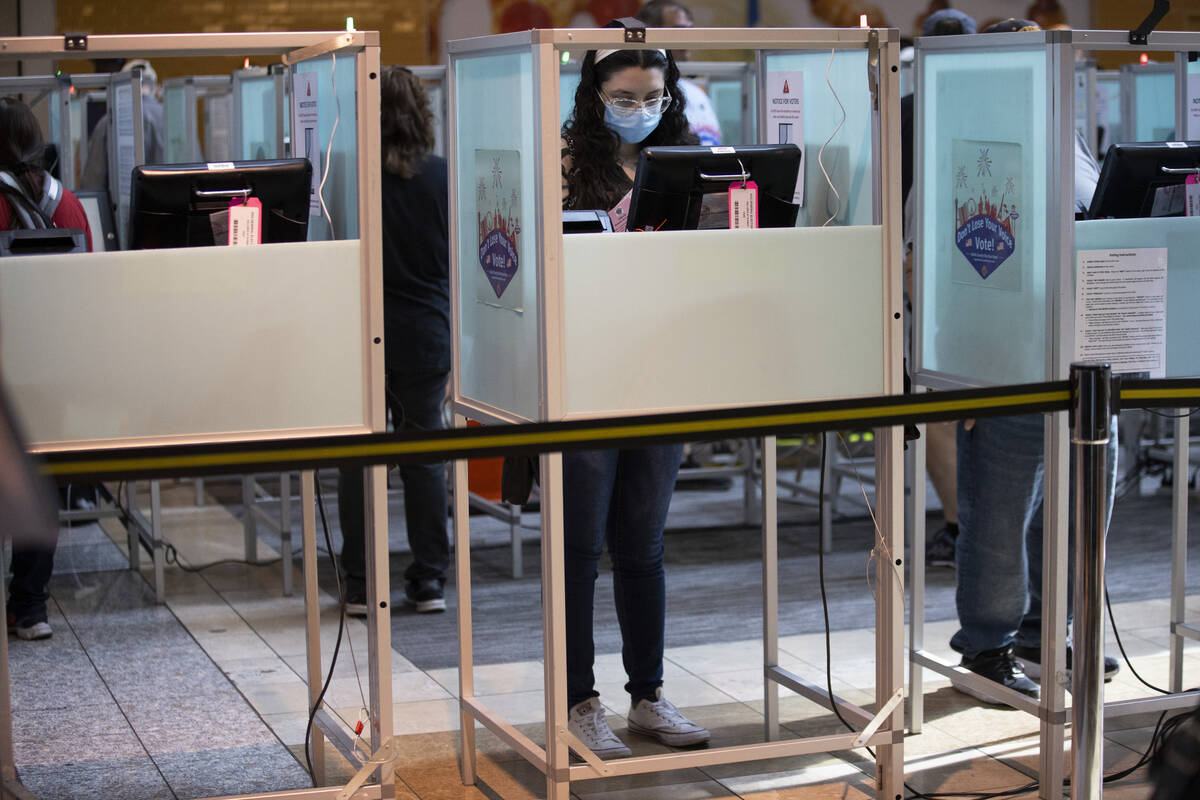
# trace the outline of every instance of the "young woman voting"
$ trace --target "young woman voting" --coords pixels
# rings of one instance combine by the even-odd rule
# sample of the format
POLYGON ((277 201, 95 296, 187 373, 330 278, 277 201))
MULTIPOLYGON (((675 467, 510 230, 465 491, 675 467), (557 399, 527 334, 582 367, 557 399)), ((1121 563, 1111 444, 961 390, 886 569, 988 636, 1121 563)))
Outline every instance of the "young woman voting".
MULTIPOLYGON (((612 565, 616 608, 622 639, 622 656, 631 703, 627 718, 628 731, 674 746, 690 746, 709 741, 710 732, 687 719, 662 694, 665 621, 664 525, 681 457, 681 445, 567 453, 563 454, 565 551, 567 681, 570 730, 599 757, 607 759, 629 756, 632 750, 611 731, 595 688, 593 626, 594 591, 602 549, 607 546, 612 565)), ((563 129, 562 180, 564 209, 609 209, 616 228, 623 230, 622 204, 627 208, 639 154, 645 146, 698 144, 689 131, 675 63, 665 50, 590 50, 584 58, 573 110, 563 129)))

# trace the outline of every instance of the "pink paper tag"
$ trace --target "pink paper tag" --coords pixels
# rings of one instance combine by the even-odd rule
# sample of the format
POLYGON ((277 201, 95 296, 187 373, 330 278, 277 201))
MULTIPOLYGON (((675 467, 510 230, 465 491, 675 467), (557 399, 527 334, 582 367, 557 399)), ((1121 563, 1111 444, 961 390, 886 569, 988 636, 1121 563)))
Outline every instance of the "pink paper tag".
POLYGON ((758 229, 759 216, 758 211, 758 192, 756 182, 748 181, 739 186, 731 186, 729 190, 729 229, 758 229))
POLYGON ((1185 212, 1187 216, 1200 216, 1200 176, 1192 174, 1185 179, 1185 212))
POLYGON ((239 199, 235 199, 230 202, 229 213, 228 244, 232 246, 239 246, 256 245, 261 243, 262 206, 260 199, 253 197, 247 197, 244 202, 239 199))
POLYGON ((627 231, 627 220, 629 208, 631 202, 632 190, 624 195, 617 205, 608 212, 612 226, 614 232, 623 232, 627 231))

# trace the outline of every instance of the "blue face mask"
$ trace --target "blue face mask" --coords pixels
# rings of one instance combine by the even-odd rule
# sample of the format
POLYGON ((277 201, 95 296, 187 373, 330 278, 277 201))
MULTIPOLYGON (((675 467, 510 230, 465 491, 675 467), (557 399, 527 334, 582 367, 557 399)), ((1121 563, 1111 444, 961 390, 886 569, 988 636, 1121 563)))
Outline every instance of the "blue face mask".
POLYGON ((608 127, 618 134, 622 141, 631 144, 639 143, 646 139, 655 129, 661 120, 662 114, 660 110, 642 109, 628 115, 618 115, 610 104, 605 103, 605 122, 608 127))

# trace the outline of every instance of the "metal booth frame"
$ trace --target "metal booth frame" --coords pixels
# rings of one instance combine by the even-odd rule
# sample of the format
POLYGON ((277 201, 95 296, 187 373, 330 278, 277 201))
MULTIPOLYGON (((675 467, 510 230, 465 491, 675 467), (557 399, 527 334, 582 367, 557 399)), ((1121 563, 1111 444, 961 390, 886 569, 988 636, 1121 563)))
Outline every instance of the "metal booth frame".
MULTIPOLYGON (((547 798, 565 800, 574 781, 876 746, 877 798, 889 800, 903 793, 902 697, 903 565, 901 430, 896 427, 879 430, 876 465, 878 513, 882 532, 876 546, 889 549, 897 560, 876 570, 876 714, 836 697, 777 665, 778 569, 776 543, 775 437, 765 437, 763 449, 764 634, 763 649, 766 742, 601 761, 568 732, 566 705, 562 453, 541 455, 543 645, 544 649, 545 747, 511 726, 475 692, 466 462, 454 464, 454 508, 460 649, 459 689, 462 744, 461 780, 470 785, 476 780, 475 724, 479 722, 545 775, 547 798), (835 704, 860 730, 803 739, 777 740, 779 685, 827 706, 835 704), (570 764, 568 747, 583 755, 584 763, 570 764)), ((899 130, 899 33, 894 29, 649 29, 640 41, 616 29, 538 30, 450 42, 448 159, 451 163, 450 208, 457 209, 457 65, 473 56, 531 53, 534 111, 534 186, 523 189, 535 195, 537 252, 535 268, 538 284, 537 307, 524 310, 537 315, 537 422, 579 418, 568 413, 564 364, 563 241, 561 222, 559 80, 561 52, 608 48, 698 48, 756 50, 760 84, 768 51, 867 51, 866 74, 875 103, 872 119, 874 223, 881 227, 884 317, 883 380, 889 394, 901 392, 899 318, 900 301, 899 150, 888 143, 899 130)), ((492 425, 528 420, 516 412, 465 394, 461 369, 458 230, 457 212, 450 221, 454 413, 459 426, 469 417, 492 425)))
MULTIPOLYGON (((350 58, 356 78, 356 100, 349 110, 357 119, 358 286, 363 343, 361 422, 347 427, 238 432, 207 431, 127 438, 97 438, 79 442, 48 442, 32 446, 36 452, 104 447, 270 439, 326 433, 368 433, 385 431, 382 336, 382 262, 379 157, 379 34, 365 31, 99 35, 88 36, 82 45, 88 56, 116 56, 150 58, 265 55, 278 57, 286 67, 332 53, 350 58)), ((365 470, 368 664, 370 726, 367 734, 373 753, 378 753, 392 735, 391 642, 386 502, 386 466, 374 466, 365 470)), ((358 790, 356 797, 393 797, 394 774, 389 762, 365 761, 354 745, 354 736, 323 706, 317 710, 312 740, 315 788, 252 795, 255 799, 310 800, 341 797, 344 786, 325 787, 324 748, 327 739, 353 763, 360 766, 360 778, 377 781, 358 790)), ((317 577, 314 472, 301 472, 301 489, 309 703, 316 703, 323 679, 317 577)), ((0 638, 0 791, 19 792, 13 759, 11 707, 6 641, 0 638)), ((74 37, 48 36, 3 39, 0 60, 35 58, 63 59, 78 58, 82 50, 74 37)), ((110 257, 113 253, 67 256, 78 259, 110 257)), ((140 138, 141 125, 135 125, 135 135, 140 138)))
MULTIPOLYGON (((1148 44, 1131 45, 1129 32, 1076 30, 926 38, 918 41, 917 70, 916 152, 921 159, 927 135, 921 69, 926 53, 1028 51, 1044 48, 1047 64, 1046 118, 1047 208, 1046 251, 1034 254, 1046 263, 1045 344, 1042 374, 1029 380, 1066 380, 1073 356, 1075 231, 1073 187, 1074 183, 1074 81, 1076 53, 1100 51, 1173 52, 1180 63, 1188 50, 1200 50, 1200 33, 1152 32, 1148 44)), ((1072 712, 1066 701, 1068 541, 1068 420, 1064 412, 1047 415, 1045 431, 1042 664, 1044 674, 1055 678, 1043 680, 1040 702, 998 685, 941 658, 925 649, 925 565, 920 557, 911 561, 909 731, 918 734, 924 725, 923 668, 986 692, 1012 707, 1040 718, 1040 796, 1046 798, 1059 797, 1063 787, 1065 728, 1072 712)), ((1194 706, 1199 692, 1181 692, 1182 636, 1200 640, 1200 628, 1185 624, 1184 587, 1186 564, 1186 481, 1176 483, 1173 500, 1173 563, 1171 579, 1171 688, 1176 694, 1105 703, 1104 718, 1194 706)), ((924 553, 925 445, 923 437, 912 444, 912 553, 924 553)), ((913 388, 948 389, 986 385, 986 381, 933 370, 924 363, 923 348, 914 336, 913 388)), ((914 328, 918 335, 923 329, 926 243, 917 235, 914 258, 914 328)), ((1188 418, 1186 413, 1176 420, 1176 464, 1187 465, 1188 418)), ((927 211, 923 168, 915 174, 919 221, 927 211)))

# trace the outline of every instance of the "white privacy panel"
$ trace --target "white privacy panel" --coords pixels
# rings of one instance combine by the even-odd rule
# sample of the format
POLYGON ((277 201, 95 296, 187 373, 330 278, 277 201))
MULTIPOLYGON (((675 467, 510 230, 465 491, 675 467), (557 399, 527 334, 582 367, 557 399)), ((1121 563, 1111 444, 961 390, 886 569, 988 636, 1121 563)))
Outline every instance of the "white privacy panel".
POLYGON ((568 235, 563 240, 566 387, 568 415, 583 416, 692 409, 707 407, 805 401, 884 394, 884 315, 881 228, 877 226, 568 235))
POLYGON ((94 444, 174 442, 259 437, 264 433, 368 432, 364 398, 366 334, 359 241, 271 244, 254 247, 192 248, 9 258, 0 261, 0 358, 4 379, 33 449, 65 449, 94 444))

